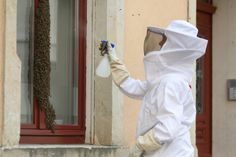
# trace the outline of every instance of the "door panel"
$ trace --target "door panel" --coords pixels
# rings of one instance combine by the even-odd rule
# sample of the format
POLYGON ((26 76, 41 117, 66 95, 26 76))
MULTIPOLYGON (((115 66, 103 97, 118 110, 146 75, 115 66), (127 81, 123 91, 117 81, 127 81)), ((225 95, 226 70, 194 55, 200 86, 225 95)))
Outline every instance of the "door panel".
POLYGON ((199 157, 211 157, 212 155, 212 13, 213 15, 215 9, 212 5, 208 3, 198 2, 197 7, 197 26, 199 30, 199 35, 208 40, 208 46, 205 55, 197 61, 197 101, 196 99, 197 107, 197 115, 196 136, 196 141, 198 149, 199 157))

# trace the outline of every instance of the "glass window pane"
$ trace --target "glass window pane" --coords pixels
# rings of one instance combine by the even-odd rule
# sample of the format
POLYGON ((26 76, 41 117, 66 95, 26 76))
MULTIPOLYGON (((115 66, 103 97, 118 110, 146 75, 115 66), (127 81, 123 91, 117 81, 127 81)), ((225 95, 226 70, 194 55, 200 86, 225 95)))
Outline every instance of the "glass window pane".
POLYGON ((31 59, 32 55, 30 53, 31 46, 30 43, 30 36, 31 22, 30 18, 31 8, 32 5, 31 0, 22 0, 17 2, 17 53, 20 59, 21 63, 21 123, 32 123, 33 115, 32 116, 33 111, 32 98, 33 97, 32 92, 32 77, 31 73, 30 68, 32 64, 31 59))
POLYGON ((203 85, 204 81, 204 64, 203 66, 204 61, 204 57, 201 58, 197 60, 196 75, 196 105, 197 113, 200 114, 204 112, 204 83, 203 85))
POLYGON ((78 54, 77 44, 76 32, 78 27, 76 18, 78 10, 74 9, 77 5, 75 0, 50 0, 50 9, 51 29, 50 33, 51 41, 51 49, 50 53, 51 67, 51 94, 50 101, 53 105, 55 109, 56 113, 56 124, 78 124, 78 104, 77 100, 78 90, 78 54))

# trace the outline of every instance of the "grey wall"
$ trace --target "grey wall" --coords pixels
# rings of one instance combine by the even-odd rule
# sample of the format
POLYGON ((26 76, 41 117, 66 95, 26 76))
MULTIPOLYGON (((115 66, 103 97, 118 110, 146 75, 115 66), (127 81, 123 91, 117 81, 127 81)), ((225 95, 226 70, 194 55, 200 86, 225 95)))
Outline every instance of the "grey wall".
POLYGON ((226 84, 227 79, 236 79, 236 30, 235 32, 236 25, 236 20, 235 16, 236 12, 236 0, 214 0, 214 4, 217 8, 216 12, 213 19, 213 157, 230 157, 235 156, 236 152, 235 145, 236 147, 236 102, 231 102, 227 101, 227 97, 226 84))

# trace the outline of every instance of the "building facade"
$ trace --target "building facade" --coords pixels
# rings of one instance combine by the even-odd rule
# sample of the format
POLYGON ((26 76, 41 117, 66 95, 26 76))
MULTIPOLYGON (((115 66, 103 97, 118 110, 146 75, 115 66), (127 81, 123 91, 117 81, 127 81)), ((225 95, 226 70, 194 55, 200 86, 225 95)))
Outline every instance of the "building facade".
MULTIPOLYGON (((144 79, 143 58, 143 43, 147 25, 165 27, 174 19, 183 19, 195 24, 201 28, 201 32, 205 38, 210 38, 212 46, 208 48, 209 58, 201 61, 207 67, 213 68, 207 79, 212 86, 208 91, 210 101, 201 104, 210 107, 198 113, 197 130, 195 135, 195 126, 191 129, 192 141, 194 147, 197 140, 200 157, 210 156, 215 157, 222 156, 229 157, 236 152, 233 148, 235 143, 234 132, 235 115, 234 110, 234 101, 227 101, 226 80, 235 78, 234 61, 235 56, 234 27, 236 21, 233 16, 236 5, 234 0, 223 1, 217 0, 213 2, 205 0, 151 0, 147 1, 137 0, 49 0, 50 16, 50 66, 51 70, 50 77, 50 101, 53 105, 56 113, 56 124, 54 133, 46 129, 45 114, 41 109, 33 93, 35 89, 33 84, 34 72, 35 47, 37 47, 36 35, 44 25, 40 23, 35 23, 35 13, 39 10, 40 0, 0 0, 0 114, 0 134, 1 156, 6 157, 37 157, 41 156, 50 157, 56 156, 61 157, 85 157, 115 157, 126 156, 130 147, 135 143, 135 128, 140 105, 140 101, 130 99, 122 95, 119 90, 112 82, 111 78, 100 78, 95 75, 95 69, 101 59, 98 48, 99 42, 104 39, 115 42, 118 56, 122 59, 133 77, 144 79), (206 111, 210 113, 206 125, 212 127, 201 127, 199 120, 206 111), (211 28, 212 34, 206 34, 205 28, 211 28), (210 16, 205 16, 201 16, 203 12, 210 16), (216 11, 210 6, 217 6, 216 11), (209 14, 209 8, 213 10, 209 14)), ((193 80, 192 86, 194 96, 198 99, 196 84, 197 74, 193 80)), ((197 62, 197 72, 199 67, 197 62)))

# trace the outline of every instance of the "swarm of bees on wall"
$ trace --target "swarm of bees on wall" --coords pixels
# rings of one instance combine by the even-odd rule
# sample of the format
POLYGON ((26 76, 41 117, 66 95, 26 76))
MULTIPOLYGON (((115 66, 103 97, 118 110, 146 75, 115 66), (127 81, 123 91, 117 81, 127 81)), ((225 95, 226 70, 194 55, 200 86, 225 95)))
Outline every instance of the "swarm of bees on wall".
POLYGON ((51 72, 50 63, 50 13, 49 0, 40 0, 35 13, 35 19, 34 23, 35 28, 34 41, 34 51, 33 82, 34 96, 36 99, 38 103, 40 110, 44 112, 45 114, 45 118, 46 128, 52 130, 52 132, 54 132, 55 124, 55 117, 56 119, 55 111, 52 104, 51 104, 49 100, 50 92, 50 70, 51 72))

